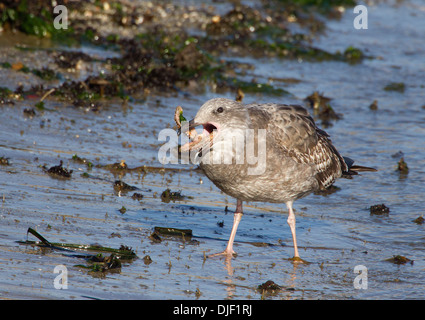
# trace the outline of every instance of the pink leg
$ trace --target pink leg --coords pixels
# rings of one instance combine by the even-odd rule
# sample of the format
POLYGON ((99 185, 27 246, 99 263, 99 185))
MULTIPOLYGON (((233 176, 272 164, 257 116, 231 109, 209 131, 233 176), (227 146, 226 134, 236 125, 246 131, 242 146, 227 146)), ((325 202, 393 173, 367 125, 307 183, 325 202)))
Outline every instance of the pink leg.
POLYGON ((286 203, 289 213, 289 215, 287 221, 287 222, 290 227, 292 235, 294 248, 294 258, 300 258, 299 255, 297 245, 296 237, 296 233, 295 229, 296 221, 295 215, 292 208, 292 201, 286 203))
POLYGON ((233 244, 236 234, 239 223, 241 220, 243 215, 242 202, 241 200, 237 200, 236 212, 234 214, 234 220, 232 229, 230 237, 226 248, 223 252, 216 254, 211 255, 209 256, 225 255, 230 257, 235 253, 233 249, 233 244))

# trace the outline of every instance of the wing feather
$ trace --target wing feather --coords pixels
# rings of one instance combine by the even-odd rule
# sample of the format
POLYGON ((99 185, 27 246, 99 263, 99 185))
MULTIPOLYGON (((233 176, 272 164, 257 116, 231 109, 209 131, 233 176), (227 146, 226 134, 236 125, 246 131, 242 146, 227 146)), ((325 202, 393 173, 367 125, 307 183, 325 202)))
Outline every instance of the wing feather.
POLYGON ((287 105, 267 104, 265 105, 249 105, 249 111, 250 117, 253 122, 253 127, 259 128, 261 124, 268 123, 268 134, 272 137, 275 144, 280 147, 284 154, 297 162, 313 166, 316 172, 315 176, 321 189, 327 189, 337 178, 341 177, 343 171, 347 171, 348 168, 343 158, 333 145, 327 133, 317 127, 313 119, 304 107, 296 105, 287 105))

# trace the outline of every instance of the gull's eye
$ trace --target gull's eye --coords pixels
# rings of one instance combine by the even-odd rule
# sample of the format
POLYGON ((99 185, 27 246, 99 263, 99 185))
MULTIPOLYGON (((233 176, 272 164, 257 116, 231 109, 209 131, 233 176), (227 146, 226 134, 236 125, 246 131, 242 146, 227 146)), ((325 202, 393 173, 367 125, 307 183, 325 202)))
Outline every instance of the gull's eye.
POLYGON ((221 113, 225 110, 221 107, 220 107, 216 110, 218 113, 221 113))

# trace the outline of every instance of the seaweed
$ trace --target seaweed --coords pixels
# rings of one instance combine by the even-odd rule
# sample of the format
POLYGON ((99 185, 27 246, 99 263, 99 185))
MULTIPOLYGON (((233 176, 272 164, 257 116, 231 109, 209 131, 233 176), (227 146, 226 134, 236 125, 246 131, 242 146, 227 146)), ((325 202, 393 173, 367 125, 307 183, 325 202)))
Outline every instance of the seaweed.
POLYGON ((145 265, 150 265, 153 261, 149 255, 145 255, 147 256, 143 257, 143 261, 145 265))
POLYGON ((45 172, 54 177, 67 178, 71 178, 71 173, 72 175, 73 170, 69 170, 65 168, 63 168, 63 161, 61 160, 59 165, 48 168, 44 165, 42 168, 45 172))
POLYGON ((0 159, 0 165, 6 166, 10 165, 9 158, 8 158, 1 156, 0 159))
POLYGON ((183 237, 187 238, 191 238, 192 236, 192 230, 190 229, 182 229, 167 227, 154 227, 154 232, 161 235, 172 236, 183 237))
POLYGON ((170 227, 159 227, 154 227, 154 231, 150 234, 149 239, 154 243, 161 243, 163 240, 163 238, 171 239, 181 241, 185 243, 188 243, 192 245, 198 245, 200 241, 192 240, 193 234, 191 229, 182 229, 170 227))
POLYGON ((425 223, 425 218, 423 216, 419 216, 419 217, 413 220, 413 222, 419 225, 421 225, 425 223))
POLYGON ((61 52, 57 52, 54 56, 55 62, 58 66, 59 68, 68 69, 73 69, 78 68, 79 64, 83 61, 86 62, 93 61, 92 57, 82 52, 70 51, 59 51, 61 52))
POLYGON ((127 210, 125 206, 122 206, 118 211, 122 214, 126 213, 127 210))
MULTIPOLYGON (((167 203, 169 203, 170 201, 174 201, 173 202, 182 200, 186 198, 186 196, 183 196, 180 191, 172 191, 169 189, 167 189, 163 191, 161 195, 161 201, 167 203)), ((188 198, 190 198, 189 196, 188 198)))
POLYGON ((79 264, 74 266, 81 267, 89 270, 90 272, 95 273, 103 274, 106 272, 120 272, 122 265, 121 259, 113 253, 108 256, 104 256, 100 253, 96 255, 93 255, 86 259, 89 264, 87 265, 83 265, 79 264))
POLYGON ((336 113, 330 104, 331 99, 325 96, 317 91, 315 91, 304 99, 309 105, 313 110, 313 115, 317 117, 321 120, 322 126, 327 127, 331 125, 331 120, 340 120, 343 115, 336 113))
POLYGON ((118 193, 126 193, 129 191, 133 191, 138 189, 137 187, 133 186, 130 185, 120 180, 116 180, 113 185, 114 191, 116 191, 118 193))
POLYGON ((358 63, 362 61, 365 55, 364 54, 360 49, 350 46, 344 51, 343 56, 344 58, 348 63, 353 64, 358 63))
POLYGON ((18 241, 16 242, 22 245, 30 245, 65 252, 68 256, 76 258, 83 258, 89 264, 85 265, 81 264, 76 264, 75 267, 80 267, 88 270, 95 276, 101 276, 108 272, 120 272, 122 267, 122 261, 130 262, 137 258, 137 256, 133 250, 133 249, 127 246, 123 245, 118 249, 96 245, 88 245, 68 243, 57 243, 49 241, 34 229, 28 227, 27 234, 33 234, 39 241, 32 241, 27 239, 26 241, 18 241), (93 251, 98 252, 95 254, 81 254, 81 251, 93 251), (103 253, 109 253, 109 256, 104 256, 103 253))
POLYGON ((12 93, 12 92, 9 88, 5 87, 0 87, 0 99, 4 99, 9 98, 12 93))
POLYGON ((34 109, 32 108, 24 108, 23 113, 26 117, 32 118, 37 115, 36 114, 36 113, 34 109))
POLYGON ((282 287, 278 285, 271 280, 269 280, 264 283, 260 285, 259 285, 257 289, 263 292, 264 291, 269 291, 274 292, 282 289, 282 287))
POLYGON ((53 70, 49 68, 45 67, 41 68, 43 69, 32 69, 31 72, 43 80, 49 81, 51 80, 58 79, 59 77, 57 73, 53 70))
POLYGON ((268 296, 274 296, 278 294, 284 289, 282 286, 278 285, 273 281, 271 280, 266 281, 266 282, 259 285, 258 284, 257 290, 260 294, 261 292, 261 298, 263 299, 268 296))
POLYGON ((409 259, 404 256, 398 255, 394 255, 392 258, 386 259, 386 261, 391 262, 395 264, 400 265, 404 264, 409 263, 413 266, 414 260, 409 259))
POLYGON ((370 207, 370 214, 373 215, 388 215, 390 211, 390 209, 386 206, 384 204, 380 204, 378 205, 374 205, 370 207))
POLYGON ((402 174, 408 174, 409 170, 409 168, 403 157, 399 160, 399 161, 397 165, 397 171, 401 173, 402 174))
POLYGON ((82 158, 76 154, 74 154, 71 159, 73 161, 81 164, 85 164, 89 170, 90 169, 93 167, 93 163, 87 159, 86 158, 82 158))
MULTIPOLYGON (((77 19, 73 21, 74 29, 64 30, 53 29, 52 3, 48 1, 25 1, 18 3, 7 0, 0 16, 0 24, 9 24, 14 28, 26 33, 52 37, 55 41, 62 39, 75 41, 80 44, 87 42, 97 46, 123 52, 122 56, 97 62, 110 65, 110 71, 89 76, 85 79, 78 81, 66 80, 56 87, 55 97, 71 101, 76 106, 89 106, 100 99, 105 98, 118 97, 126 101, 134 94, 153 94, 166 91, 178 91, 190 85, 196 80, 197 85, 209 85, 224 90, 236 91, 240 89, 248 93, 282 96, 289 93, 285 90, 267 83, 247 82, 238 75, 225 76, 233 68, 219 57, 225 54, 264 56, 319 61, 333 60, 354 63, 360 62, 366 57, 361 50, 350 46, 343 52, 331 52, 311 46, 310 37, 305 34, 292 32, 280 21, 282 17, 287 20, 294 19, 301 24, 308 24, 311 30, 323 28, 323 23, 318 19, 301 17, 306 7, 313 7, 319 10, 351 5, 355 2, 351 0, 305 0, 288 3, 284 1, 273 1, 276 10, 269 11, 270 4, 262 3, 263 12, 246 5, 236 4, 226 13, 212 17, 210 22, 195 36, 182 27, 170 29, 166 22, 150 23, 155 19, 150 11, 146 11, 143 7, 135 7, 127 3, 91 3, 77 4, 67 3, 68 10, 79 12, 95 12, 109 17, 110 25, 132 27, 144 22, 144 31, 132 38, 126 38, 114 33, 104 34, 93 24, 87 23, 97 18, 77 19), (111 9, 105 11, 105 6, 111 9)), ((78 69, 82 61, 91 62, 96 60, 82 52, 70 51, 59 51, 52 56, 58 67, 70 70, 78 69)), ((20 64, 19 70, 23 72, 31 72, 47 82, 61 76, 50 68, 32 69, 20 64)), ((14 66, 5 61, 1 66, 8 69, 14 66)))
POLYGON ((384 90, 387 91, 393 91, 401 93, 404 93, 405 89, 405 84, 402 82, 392 82, 390 83, 384 87, 384 90))
POLYGON ((378 110, 378 104, 377 100, 375 100, 369 105, 369 109, 372 110, 378 110))
POLYGON ((119 249, 112 248, 99 245, 91 245, 70 243, 56 242, 50 242, 38 232, 32 228, 28 228, 27 232, 35 236, 40 242, 28 240, 24 241, 17 241, 17 243, 22 244, 29 245, 33 245, 41 247, 48 247, 55 250, 66 251, 71 252, 75 252, 74 250, 94 251, 114 254, 121 259, 130 261, 138 257, 133 250, 129 247, 121 245, 119 249))
POLYGON ((161 237, 159 237, 159 235, 155 232, 153 232, 149 237, 150 240, 154 243, 161 243, 162 241, 161 237))
POLYGON ((144 196, 142 195, 144 194, 138 193, 137 192, 135 193, 130 197, 134 200, 138 200, 138 201, 142 200, 144 196))
POLYGON ((118 163, 118 162, 116 163, 104 165, 103 168, 111 171, 112 172, 120 171, 124 171, 128 169, 127 165, 123 159, 122 161, 118 163))

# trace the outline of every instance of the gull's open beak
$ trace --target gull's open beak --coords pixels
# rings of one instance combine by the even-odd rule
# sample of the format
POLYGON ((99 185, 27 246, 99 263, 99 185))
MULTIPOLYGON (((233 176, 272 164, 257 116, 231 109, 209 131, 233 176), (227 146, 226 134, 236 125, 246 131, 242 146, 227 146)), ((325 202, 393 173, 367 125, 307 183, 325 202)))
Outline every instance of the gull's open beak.
POLYGON ((197 123, 193 120, 195 119, 193 119, 189 121, 189 130, 193 129, 198 126, 203 125, 199 123, 197 123))
POLYGON ((212 145, 212 140, 217 132, 219 126, 213 123, 207 122, 209 123, 198 123, 193 119, 189 121, 189 128, 181 128, 184 130, 188 130, 186 134, 188 135, 191 141, 187 143, 181 147, 181 151, 186 151, 193 150, 197 148, 201 148, 206 146, 207 138, 209 139, 210 145, 212 145), (195 129, 195 128, 202 125, 203 127, 203 134, 198 134, 195 129))

